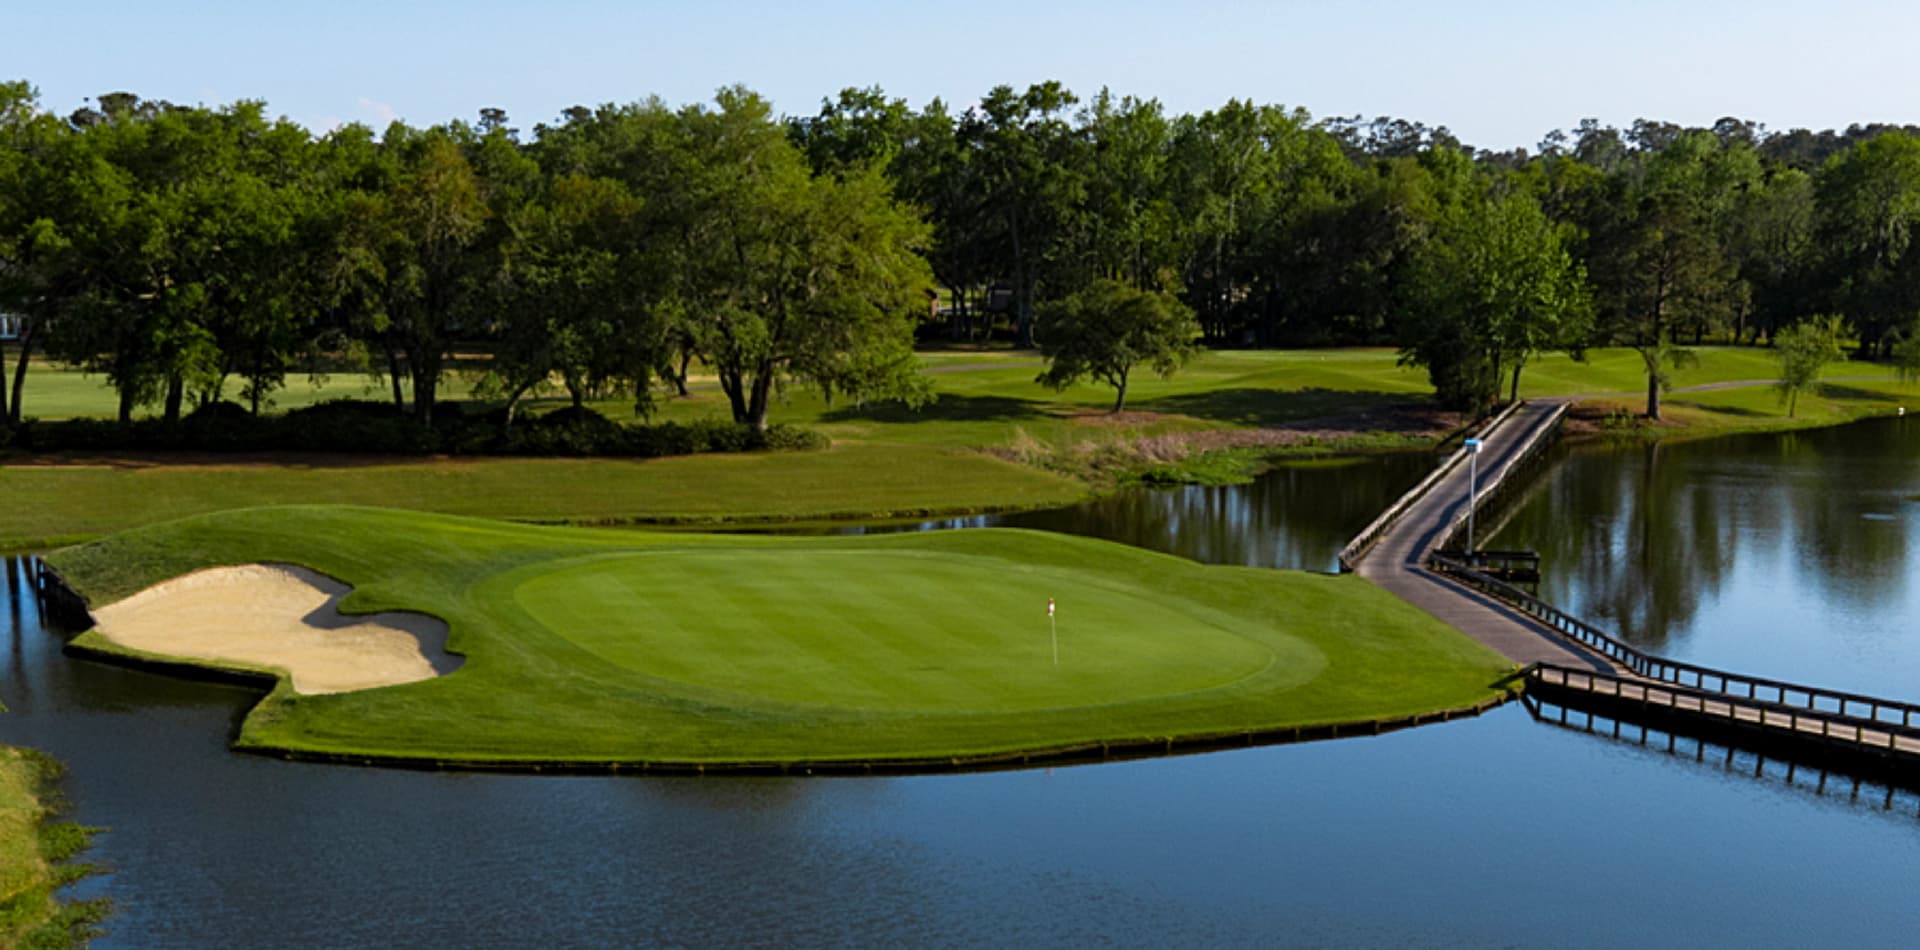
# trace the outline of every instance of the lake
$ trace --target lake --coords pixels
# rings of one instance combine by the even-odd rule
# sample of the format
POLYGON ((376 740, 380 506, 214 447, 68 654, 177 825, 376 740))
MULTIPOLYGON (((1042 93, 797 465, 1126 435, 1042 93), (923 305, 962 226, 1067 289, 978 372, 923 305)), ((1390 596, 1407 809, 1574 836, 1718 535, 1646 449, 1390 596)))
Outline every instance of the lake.
MULTIPOLYGON (((685 779, 428 773, 290 763, 230 753, 225 747, 251 694, 70 659, 39 618, 17 561, 8 586, 9 652, 0 681, 0 742, 38 746, 68 762, 75 818, 109 827, 89 856, 113 869, 74 890, 117 902, 106 946, 305 945, 915 945, 1330 946, 1907 945, 1920 922, 1920 795, 1829 784, 1739 755, 1673 755, 1535 721, 1516 703, 1474 719, 1368 738, 1049 770, 863 779, 685 779)), ((1636 643, 1699 662, 1920 699, 1916 560, 1908 555, 1920 487, 1920 430, 1890 420, 1819 432, 1658 446, 1562 448, 1493 540, 1544 552, 1543 594, 1636 643)), ((1253 485, 1129 493, 1064 511, 983 520, 1105 536, 1215 562, 1327 569, 1340 545, 1432 464, 1429 455, 1285 467, 1253 485)))

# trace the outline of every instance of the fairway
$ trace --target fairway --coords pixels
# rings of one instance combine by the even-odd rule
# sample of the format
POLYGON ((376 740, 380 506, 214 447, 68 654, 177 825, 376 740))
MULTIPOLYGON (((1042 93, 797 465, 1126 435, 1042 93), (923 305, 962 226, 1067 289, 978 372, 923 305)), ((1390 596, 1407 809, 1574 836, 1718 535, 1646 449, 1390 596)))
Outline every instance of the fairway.
MULTIPOLYGON (((446 650, 466 659, 453 672, 416 682, 313 696, 296 692, 273 662, 188 661, 280 674, 280 683, 246 717, 237 744, 258 751, 437 765, 563 764, 591 767, 772 767, 910 763, 915 768, 1174 744, 1327 724, 1360 724, 1474 706, 1498 696, 1510 665, 1473 641, 1356 577, 1204 565, 1111 543, 1033 531, 993 529, 844 537, 729 536, 530 526, 381 509, 306 506, 250 509, 185 518, 53 553, 48 561, 97 607, 208 566, 272 563, 303 566, 354 587, 337 605, 342 615, 412 610, 447 622, 446 650), (1058 663, 1045 608, 1057 601, 1058 663)), ((74 640, 76 649, 136 660, 183 657, 149 645, 134 653, 93 630, 74 640)))
POLYGON ((625 669, 680 683, 727 691, 743 702, 766 700, 813 705, 899 710, 1021 710, 1156 697, 1222 686, 1261 671, 1285 654, 1295 679, 1309 679, 1323 664, 1316 651, 1296 640, 1270 647, 1235 632, 1235 619, 1178 598, 1157 600, 1070 570, 1037 568, 1014 572, 994 559, 898 552, 840 551, 652 553, 568 564, 518 584, 513 598, 551 631, 625 669), (1058 663, 1044 606, 1051 595, 1066 604, 1058 663))

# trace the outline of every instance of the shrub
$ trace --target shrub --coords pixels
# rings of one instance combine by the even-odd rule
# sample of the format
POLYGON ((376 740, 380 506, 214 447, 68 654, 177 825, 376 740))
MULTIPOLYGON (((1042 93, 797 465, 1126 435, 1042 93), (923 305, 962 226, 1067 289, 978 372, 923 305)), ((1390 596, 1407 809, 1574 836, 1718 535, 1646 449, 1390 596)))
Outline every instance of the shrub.
POLYGON ((301 450, 385 454, 422 454, 440 451, 440 442, 434 431, 420 425, 400 408, 390 403, 340 398, 289 412, 278 420, 278 447, 301 450))
POLYGON ((591 409, 564 408, 543 416, 524 418, 506 435, 504 410, 472 411, 462 404, 438 405, 433 426, 421 426, 410 414, 388 402, 341 398, 293 410, 279 417, 255 417, 240 405, 225 401, 203 405, 174 426, 146 418, 125 426, 111 420, 79 419, 48 423, 32 420, 1 436, 0 447, 84 451, 178 449, 237 451, 279 449, 296 451, 407 455, 420 454, 660 457, 715 452, 822 450, 831 444, 826 435, 796 426, 774 425, 763 431, 722 418, 643 425, 621 424, 591 409))

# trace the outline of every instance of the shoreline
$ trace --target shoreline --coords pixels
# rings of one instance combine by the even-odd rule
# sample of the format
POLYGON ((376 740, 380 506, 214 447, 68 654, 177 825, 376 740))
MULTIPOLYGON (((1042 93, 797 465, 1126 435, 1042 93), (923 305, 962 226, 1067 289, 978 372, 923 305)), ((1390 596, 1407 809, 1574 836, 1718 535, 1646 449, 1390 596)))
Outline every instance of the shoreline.
MULTIPOLYGON (((1428 645, 1416 628, 1398 636, 1418 640, 1406 668, 1421 678, 1416 688, 1361 701, 1383 676, 1358 669, 1357 681, 1333 681, 1283 706, 1244 705, 1239 716, 1169 700, 1167 714, 1107 717, 1094 706, 1066 704, 1059 722, 1028 728, 952 728, 938 713, 900 713, 901 735, 893 737, 849 709, 819 714, 821 727, 850 729, 819 742, 785 724, 788 735, 733 734, 765 715, 750 703, 729 705, 721 722, 699 719, 714 738, 679 737, 671 741, 437 742, 403 728, 394 742, 378 727, 366 735, 300 727, 276 718, 265 729, 259 714, 293 711, 324 717, 339 709, 332 699, 317 706, 294 695, 290 672, 276 666, 131 648, 84 632, 64 646, 69 655, 114 665, 235 685, 256 692, 229 743, 234 751, 288 759, 431 769, 687 774, 905 774, 1061 765, 1378 734, 1482 713, 1515 698, 1510 665, 1450 635, 1428 645)), ((671 727, 697 711, 669 691, 640 719, 621 718, 617 732, 671 727)), ((456 695, 492 716, 496 683, 455 677, 435 680, 436 706, 456 695)), ((531 649, 509 630, 475 627, 477 618, 455 610, 454 625, 464 630, 461 652, 471 661, 490 637, 531 649)), ((1313 598, 1344 598, 1322 574, 1304 574, 1299 581, 1274 580, 1275 589, 1313 598)), ((368 708, 404 708, 414 694, 379 688, 345 695, 338 702, 373 703, 368 708)), ((1120 562, 1104 570, 1142 569, 1132 549, 1080 541, 1060 543, 1108 548, 1120 562)), ((925 543, 885 538, 830 543, 893 550, 925 543)), ((1403 609, 1368 593, 1357 616, 1403 609)), ((1015 532, 961 543, 961 556, 980 544, 1003 543, 1032 534, 1015 532)), ((1020 549, 1012 564, 1047 561, 1060 552, 1020 549)), ((306 518, 370 517, 389 520, 401 516, 306 511, 306 518)), ((537 664, 503 674, 497 664, 488 668, 494 676, 545 676, 537 664)), ((71 583, 49 568, 41 585, 55 592, 71 583)), ((968 717, 1008 716, 1002 708, 965 706, 968 717)), ((1283 676, 1257 689, 1291 692, 1296 686, 1283 676)), ((1317 645, 1327 632, 1309 626, 1296 634, 1317 645)), ((378 589, 374 602, 395 608, 391 589, 378 589)), ((1271 634, 1292 643, 1291 621, 1271 634)), ((238 519, 287 517, 264 510, 238 519)), ((797 702, 775 691, 765 703, 797 702)), ((299 564, 305 559, 280 555, 269 560, 299 564)), ((790 719, 812 707, 801 705, 782 715, 790 719)), ((1228 575, 1220 575, 1226 590, 1240 590, 1228 575)), ((446 728, 455 720, 444 715, 434 728, 446 728)), ((438 614, 429 602, 410 606, 438 614)), ((583 537, 591 552, 602 542, 583 537)), ((101 580, 82 570, 81 582, 101 580)), ((695 705, 719 700, 693 696, 695 705)))
MULTIPOLYGON (((286 761, 424 771, 535 774, 702 776, 839 776, 952 774, 1100 764, 1249 748, 1376 736, 1411 728, 1477 717, 1519 699, 1522 691, 1511 676, 1496 683, 1501 692, 1476 703, 1396 716, 1179 735, 1126 737, 1002 751, 894 757, 762 759, 593 759, 427 756, 335 751, 246 742, 236 729, 228 745, 232 752, 286 761)), ((137 651, 106 640, 83 644, 71 639, 63 650, 70 656, 134 670, 256 690, 261 693, 246 715, 273 694, 288 687, 289 679, 278 671, 137 651)))

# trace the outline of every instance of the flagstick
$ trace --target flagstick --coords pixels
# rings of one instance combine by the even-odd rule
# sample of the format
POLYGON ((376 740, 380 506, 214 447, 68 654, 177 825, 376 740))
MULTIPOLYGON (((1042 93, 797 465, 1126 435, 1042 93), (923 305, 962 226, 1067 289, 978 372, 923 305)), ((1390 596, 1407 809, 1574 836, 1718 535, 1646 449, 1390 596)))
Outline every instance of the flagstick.
POLYGON ((1053 661, 1053 666, 1058 667, 1058 655, 1057 628, 1055 619, 1050 612, 1049 616, 1050 638, 1052 643, 1053 661))

